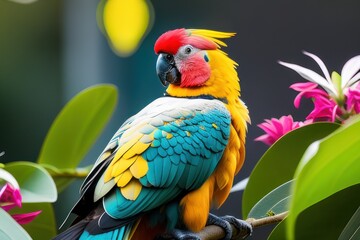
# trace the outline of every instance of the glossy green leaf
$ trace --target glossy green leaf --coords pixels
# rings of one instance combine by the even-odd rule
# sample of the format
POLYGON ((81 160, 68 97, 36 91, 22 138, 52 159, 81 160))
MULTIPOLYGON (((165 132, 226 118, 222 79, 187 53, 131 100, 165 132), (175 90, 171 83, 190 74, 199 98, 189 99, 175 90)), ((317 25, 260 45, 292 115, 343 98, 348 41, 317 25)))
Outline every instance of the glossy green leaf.
POLYGON ((12 174, 17 180, 20 187, 20 191, 22 196, 22 202, 55 202, 57 198, 57 192, 55 184, 52 178, 48 172, 44 168, 38 164, 30 162, 14 162, 6 164, 5 170, 12 174))
POLYGON ((270 234, 267 239, 270 240, 285 240, 286 238, 286 219, 284 219, 284 220, 277 224, 275 228, 274 228, 270 234))
POLYGON ((360 118, 352 119, 351 123, 346 124, 324 139, 311 144, 305 153, 296 171, 295 175, 296 181, 294 185, 292 201, 290 203, 290 213, 288 217, 287 232, 288 239, 295 239, 295 224, 299 216, 304 210, 318 202, 341 190, 353 185, 360 183, 360 122, 360 118))
MULTIPOLYGON (((10 183, 14 188, 18 189, 19 187, 19 185, 17 181, 12 174, 5 170, 1 168, 0 169, 0 184, 3 181, 10 183)), ((6 166, 4 165, 3 165, 4 167, 6 166)))
MULTIPOLYGON (((52 125, 44 142, 37 163, 51 165, 59 169, 76 168, 80 162, 88 152, 109 120, 115 108, 117 101, 117 90, 115 86, 107 84, 102 84, 85 89, 68 102, 56 118, 52 125)), ((64 179, 55 178, 56 185, 64 185, 64 179)), ((74 178, 68 178, 68 183, 74 178)))
POLYGON ((342 232, 339 238, 339 240, 351 240, 360 239, 360 205, 357 210, 351 218, 342 232))
POLYGON ((296 168, 302 156, 309 145, 313 142, 326 136, 339 127, 339 124, 323 122, 321 123, 315 123, 294 130, 285 135, 281 138, 269 148, 259 161, 251 173, 249 181, 243 195, 242 207, 243 217, 246 218, 249 212, 256 203, 264 196, 278 186, 292 179, 296 168))
POLYGON ((293 179, 281 185, 263 197, 260 201, 256 203, 249 213, 248 216, 249 218, 253 218, 257 219, 277 214, 279 214, 288 210, 288 203, 290 199, 291 195, 290 195, 292 183, 293 183, 293 179))
POLYGON ((358 207, 360 200, 360 195, 358 194, 360 190, 360 184, 344 189, 307 208, 298 215, 295 227, 295 239, 319 239, 336 240, 339 236, 349 220, 358 207))
MULTIPOLYGON (((296 223, 295 239, 316 239, 337 240, 340 234, 359 205, 360 199, 360 185, 359 184, 347 188, 336 193, 304 210, 299 216, 296 223)), ((286 234, 286 226, 287 218, 274 228, 268 239, 272 240, 287 239, 286 234)))
MULTIPOLYGON (((37 211, 41 210, 42 212, 31 222, 22 226, 34 240, 48 240, 53 238, 57 233, 57 229, 54 212, 52 204, 48 203, 24 203, 22 208, 16 208, 13 210, 11 210, 11 213, 25 213, 37 211)), ((22 238, 17 238, 20 239, 22 238)))
POLYGON ((1 208, 0 209, 0 239, 5 240, 31 240, 31 238, 27 232, 5 211, 1 208))

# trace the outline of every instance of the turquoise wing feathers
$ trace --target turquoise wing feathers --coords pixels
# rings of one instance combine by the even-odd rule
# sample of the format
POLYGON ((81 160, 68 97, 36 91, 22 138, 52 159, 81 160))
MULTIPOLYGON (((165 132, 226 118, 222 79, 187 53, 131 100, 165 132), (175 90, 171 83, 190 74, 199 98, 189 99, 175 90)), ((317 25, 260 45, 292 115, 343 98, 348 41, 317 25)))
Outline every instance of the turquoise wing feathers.
POLYGON ((94 192, 94 200, 103 199, 103 206, 108 215, 116 219, 124 219, 155 208, 172 201, 185 193, 200 187, 213 172, 221 158, 229 139, 231 119, 228 111, 223 103, 217 100, 193 99, 187 99, 164 97, 156 100, 126 122, 113 137, 104 152, 111 156, 110 160, 105 158, 98 160, 94 170, 105 161, 109 162, 97 182, 94 192))

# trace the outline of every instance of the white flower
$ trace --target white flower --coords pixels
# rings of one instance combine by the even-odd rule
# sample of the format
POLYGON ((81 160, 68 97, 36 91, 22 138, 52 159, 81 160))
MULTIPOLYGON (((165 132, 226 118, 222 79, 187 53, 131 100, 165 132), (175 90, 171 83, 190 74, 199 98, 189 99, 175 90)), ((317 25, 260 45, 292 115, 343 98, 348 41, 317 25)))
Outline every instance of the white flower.
POLYGON ((315 83, 319 85, 327 91, 331 95, 336 99, 343 99, 344 90, 350 87, 360 80, 360 55, 354 57, 347 61, 341 71, 341 76, 335 72, 332 73, 331 77, 325 65, 321 59, 315 55, 311 53, 303 51, 303 53, 308 56, 315 60, 321 69, 325 77, 323 77, 317 73, 311 70, 295 64, 279 61, 280 64, 294 70, 300 75, 307 80, 315 83))

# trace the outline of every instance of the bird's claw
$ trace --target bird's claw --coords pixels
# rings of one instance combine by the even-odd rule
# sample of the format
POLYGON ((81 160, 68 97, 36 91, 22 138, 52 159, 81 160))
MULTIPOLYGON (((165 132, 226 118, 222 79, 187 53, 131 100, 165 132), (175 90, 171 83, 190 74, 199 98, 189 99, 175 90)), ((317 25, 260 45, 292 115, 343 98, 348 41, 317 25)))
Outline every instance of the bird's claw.
POLYGON ((245 221, 236 218, 232 216, 228 216, 218 217, 217 216, 213 214, 209 214, 207 225, 216 225, 224 229, 225 233, 225 238, 224 236, 223 240, 227 240, 244 239, 251 235, 252 233, 252 226, 248 223, 245 221), (237 230, 238 231, 234 233, 232 228, 231 225, 233 225, 237 230))
MULTIPOLYGON (((251 235, 252 231, 252 226, 245 221, 236 218, 232 216, 227 216, 219 217, 213 214, 209 214, 206 226, 215 225, 220 227, 224 230, 225 234, 224 240, 233 240, 244 239, 251 235), (237 230, 235 233, 233 230, 233 226, 237 230)), ((172 239, 179 240, 200 240, 200 235, 190 231, 177 229, 174 229, 170 232, 168 232, 158 236, 156 239, 159 240, 168 240, 172 239)))
POLYGON ((172 239, 177 240, 199 240, 201 239, 198 234, 189 231, 177 229, 173 229, 172 231, 161 235, 156 238, 158 240, 168 240, 172 239))

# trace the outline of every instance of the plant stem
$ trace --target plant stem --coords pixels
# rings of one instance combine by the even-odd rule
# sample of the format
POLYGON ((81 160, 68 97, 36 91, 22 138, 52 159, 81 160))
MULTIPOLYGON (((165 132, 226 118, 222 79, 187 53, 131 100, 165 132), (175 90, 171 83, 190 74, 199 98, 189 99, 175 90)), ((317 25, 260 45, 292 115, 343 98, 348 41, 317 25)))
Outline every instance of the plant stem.
POLYGON ((55 172, 51 172, 51 176, 54 177, 72 178, 84 178, 89 174, 89 170, 85 169, 74 169, 73 171, 55 172))

